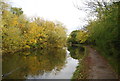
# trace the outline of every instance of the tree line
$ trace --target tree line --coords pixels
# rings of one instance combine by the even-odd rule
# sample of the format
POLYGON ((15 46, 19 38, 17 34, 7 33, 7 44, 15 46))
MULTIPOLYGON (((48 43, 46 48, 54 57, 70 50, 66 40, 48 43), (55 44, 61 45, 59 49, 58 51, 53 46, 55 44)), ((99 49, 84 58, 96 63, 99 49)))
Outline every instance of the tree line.
POLYGON ((120 21, 120 11, 119 13, 120 5, 120 1, 116 2, 112 2, 111 4, 107 4, 103 6, 104 5, 98 5, 100 6, 95 8, 95 13, 97 18, 93 20, 90 20, 88 25, 83 29, 79 30, 76 30, 72 32, 71 33, 68 39, 68 43, 77 44, 85 44, 94 46, 98 48, 102 53, 109 61, 110 63, 115 69, 118 73, 120 73, 119 66, 120 64, 117 63, 119 63, 119 59, 118 61, 120 55, 119 52, 120 42, 119 38, 120 40, 120 29, 119 25, 120 21))
POLYGON ((66 29, 64 25, 60 22, 56 21, 56 22, 45 20, 41 18, 37 17, 29 18, 25 16, 23 10, 22 12, 22 8, 12 7, 11 5, 4 1, 0 1, 0 17, 1 17, 0 21, 0 25, 2 33, 1 32, 2 42, 2 49, 3 53, 14 52, 21 50, 37 48, 39 48, 41 49, 53 47, 60 48, 64 46, 65 46, 66 42, 66 29))

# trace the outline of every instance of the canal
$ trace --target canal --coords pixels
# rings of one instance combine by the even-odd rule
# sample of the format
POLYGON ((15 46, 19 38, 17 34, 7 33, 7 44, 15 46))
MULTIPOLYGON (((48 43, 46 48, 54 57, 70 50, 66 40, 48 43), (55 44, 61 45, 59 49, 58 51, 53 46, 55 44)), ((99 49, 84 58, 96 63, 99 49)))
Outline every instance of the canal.
POLYGON ((12 54, 4 54, 3 58, 2 59, 2 74, 3 79, 71 79, 75 70, 78 65, 79 62, 77 57, 82 57, 83 53, 78 47, 64 47, 66 48, 58 49, 59 48, 40 50, 33 50, 29 51, 19 52, 12 54))

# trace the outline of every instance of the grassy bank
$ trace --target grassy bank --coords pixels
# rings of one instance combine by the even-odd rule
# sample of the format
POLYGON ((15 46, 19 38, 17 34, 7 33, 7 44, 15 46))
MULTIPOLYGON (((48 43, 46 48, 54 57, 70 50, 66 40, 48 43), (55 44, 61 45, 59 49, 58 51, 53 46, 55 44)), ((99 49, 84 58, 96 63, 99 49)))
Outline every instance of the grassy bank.
POLYGON ((73 81, 77 79, 77 80, 82 79, 86 79, 87 75, 87 69, 88 67, 86 63, 86 59, 88 54, 88 50, 86 46, 84 46, 85 49, 83 58, 81 59, 79 59, 79 63, 76 69, 76 70, 73 75, 72 80, 73 81))
MULTIPOLYGON (((76 80, 85 79, 88 77, 89 61, 89 56, 88 58, 89 51, 87 47, 88 46, 83 47, 85 48, 84 55, 82 59, 79 59, 79 63, 76 69, 76 70, 73 75, 72 80, 73 81, 75 80, 76 81, 76 80)), ((118 60, 112 57, 107 55, 106 53, 105 55, 105 52, 100 50, 99 48, 92 46, 90 46, 96 49, 101 55, 102 56, 106 59, 113 68, 113 69, 115 72, 116 73, 119 75, 119 68, 118 70, 119 66, 118 68, 119 65, 117 61, 118 61, 118 60)))

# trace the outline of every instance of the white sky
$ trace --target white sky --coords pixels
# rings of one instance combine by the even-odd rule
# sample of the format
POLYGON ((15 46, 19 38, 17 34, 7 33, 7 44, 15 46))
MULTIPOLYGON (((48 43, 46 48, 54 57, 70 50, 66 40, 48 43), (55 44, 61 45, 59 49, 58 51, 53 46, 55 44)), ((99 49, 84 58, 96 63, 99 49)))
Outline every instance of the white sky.
MULTIPOLYGON (((37 17, 35 16, 41 17, 45 19, 54 21, 56 20, 61 22, 65 25, 68 30, 68 34, 69 33, 73 30, 78 29, 84 25, 85 24, 87 23, 84 20, 85 16, 86 18, 86 13, 83 11, 81 11, 74 7, 73 3, 77 3, 77 1, 75 0, 10 0, 13 6, 21 7, 23 10, 25 15, 29 17, 33 17, 33 16, 37 17)), ((81 5, 83 4, 79 2, 79 5, 81 5)))

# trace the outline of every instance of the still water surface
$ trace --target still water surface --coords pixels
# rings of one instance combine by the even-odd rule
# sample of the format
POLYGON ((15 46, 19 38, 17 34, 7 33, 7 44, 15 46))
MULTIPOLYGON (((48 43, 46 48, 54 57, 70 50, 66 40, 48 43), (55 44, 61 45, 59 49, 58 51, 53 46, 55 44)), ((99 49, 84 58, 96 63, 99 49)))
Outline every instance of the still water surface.
POLYGON ((3 56, 2 63, 2 69, 3 79, 71 79, 73 74, 76 69, 76 67, 78 64, 78 60, 74 58, 70 57, 75 55, 73 54, 75 53, 79 53, 73 49, 70 54, 70 49, 68 52, 67 48, 60 49, 54 48, 55 49, 39 50, 31 51, 21 52, 13 54, 7 54, 3 56), (73 52, 74 51, 76 52, 73 52))

